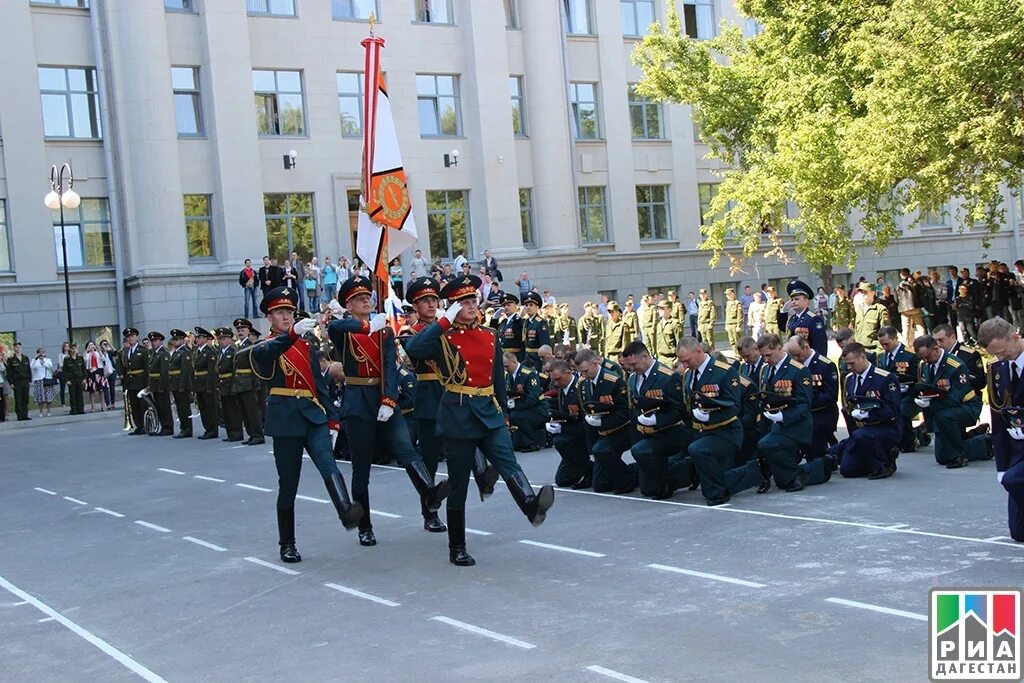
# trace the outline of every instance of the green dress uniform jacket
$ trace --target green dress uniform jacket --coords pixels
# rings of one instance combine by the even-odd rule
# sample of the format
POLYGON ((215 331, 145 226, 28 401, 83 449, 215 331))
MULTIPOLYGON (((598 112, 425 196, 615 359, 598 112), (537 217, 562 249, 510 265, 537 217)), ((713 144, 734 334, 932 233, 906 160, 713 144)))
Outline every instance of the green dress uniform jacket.
POLYGON ((717 308, 715 303, 711 299, 701 300, 698 306, 698 330, 702 338, 702 342, 708 343, 714 346, 714 326, 717 315, 717 308))
POLYGON ((155 393, 167 393, 169 389, 170 354, 166 348, 162 345, 152 352, 149 358, 148 373, 148 385, 151 392, 155 393))
POLYGON ((193 389, 197 394, 204 393, 216 393, 218 389, 217 365, 218 355, 216 347, 212 343, 208 343, 201 348, 195 348, 194 355, 193 389))
POLYGON ((617 361, 619 356, 631 340, 630 332, 622 317, 617 321, 609 319, 606 325, 604 339, 605 355, 612 359, 617 361))
POLYGON ((553 344, 563 344, 571 351, 575 350, 579 341, 579 329, 577 321, 572 316, 566 315, 561 315, 555 319, 555 325, 552 332, 553 340, 553 344))
POLYGON ((149 351, 140 344, 136 344, 134 350, 129 347, 123 347, 117 355, 118 363, 118 373, 121 378, 123 388, 132 396, 148 386, 149 351))
POLYGON ((693 484, 687 467, 678 467, 677 462, 684 453, 688 440, 689 427, 686 423, 680 377, 667 366, 655 361, 647 374, 637 372, 632 375, 628 383, 635 416, 643 414, 639 401, 644 398, 661 401, 661 405, 651 414, 657 420, 653 426, 643 425, 635 418, 634 423, 640 439, 631 447, 631 452, 637 463, 640 489, 643 495, 659 498, 671 496, 671 489, 693 484), (686 480, 681 481, 678 475, 671 477, 671 485, 667 480, 673 470, 683 471, 686 480))
POLYGON ((766 334, 772 334, 781 335, 781 330, 779 324, 779 319, 784 303, 780 297, 774 297, 766 302, 764 311, 765 331, 766 334))
POLYGON ((885 306, 876 301, 857 316, 856 325, 855 340, 863 345, 870 351, 881 352, 881 347, 878 341, 878 330, 882 327, 890 324, 890 317, 885 306))
POLYGON ((506 373, 506 389, 509 399, 514 400, 514 407, 510 409, 510 424, 516 428, 512 435, 513 447, 517 449, 540 449, 546 444, 543 427, 549 416, 548 406, 542 399, 542 389, 539 374, 530 368, 520 364, 516 375, 506 373))
POLYGON ((500 340, 500 347, 503 352, 509 352, 515 354, 520 363, 525 359, 524 334, 524 320, 518 312, 501 320, 498 327, 498 331, 500 340))
POLYGON ((87 372, 84 357, 67 355, 64 360, 62 368, 63 375, 61 380, 68 383, 70 414, 84 414, 84 383, 87 372))
POLYGON ((659 319, 654 329, 653 341, 650 350, 655 353, 659 362, 671 367, 677 358, 677 345, 683 334, 683 329, 681 323, 673 317, 659 319))

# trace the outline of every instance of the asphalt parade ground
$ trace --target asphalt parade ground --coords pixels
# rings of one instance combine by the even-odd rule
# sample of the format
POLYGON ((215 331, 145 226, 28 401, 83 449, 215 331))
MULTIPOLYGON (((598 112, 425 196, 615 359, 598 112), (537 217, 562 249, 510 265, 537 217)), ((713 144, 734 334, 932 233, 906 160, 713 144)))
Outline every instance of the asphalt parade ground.
MULTIPOLYGON (((278 557, 275 517, 276 475, 269 447, 124 435, 117 417, 61 427, 0 431, 0 681, 458 681, 475 680, 626 681, 921 681, 927 678, 927 596, 931 587, 1011 587, 1021 585, 1024 547, 1006 537, 1006 500, 990 461, 951 471, 935 464, 931 448, 900 456, 896 476, 878 481, 841 479, 795 493, 739 494, 728 505, 707 509, 698 492, 680 491, 670 502, 560 490, 545 525, 529 526, 501 484, 487 503, 471 497, 467 510, 468 544, 478 566, 458 569, 447 561, 447 535, 424 532, 414 490, 403 471, 376 466, 370 478, 377 547, 363 548, 339 523, 315 468, 306 459, 296 512, 300 564, 284 565, 278 557)), ((518 456, 535 487, 552 481, 558 454, 550 450, 518 456)))

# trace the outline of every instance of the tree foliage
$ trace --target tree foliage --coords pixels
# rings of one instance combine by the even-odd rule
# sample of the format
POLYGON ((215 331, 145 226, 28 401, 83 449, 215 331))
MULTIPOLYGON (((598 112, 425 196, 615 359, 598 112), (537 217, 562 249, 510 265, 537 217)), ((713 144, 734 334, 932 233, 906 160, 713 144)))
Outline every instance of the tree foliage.
POLYGON ((767 239, 771 253, 786 257, 779 240, 784 231, 794 235, 797 252, 812 266, 854 265, 858 239, 881 251, 898 235, 897 220, 904 214, 919 216, 961 196, 965 208, 952 217, 961 228, 984 223, 989 237, 1002 220, 1001 183, 1018 186, 1024 166, 1024 3, 1014 0, 737 0, 738 10, 764 27, 754 38, 745 38, 738 26, 723 23, 716 38, 702 42, 688 38, 671 0, 665 26, 655 25, 633 53, 633 60, 645 73, 637 92, 654 99, 693 105, 693 117, 712 155, 728 165, 710 209, 716 218, 703 228, 705 248, 713 252, 713 265, 725 252, 737 263, 760 251, 767 239), (782 210, 788 200, 800 209, 792 218, 782 210))

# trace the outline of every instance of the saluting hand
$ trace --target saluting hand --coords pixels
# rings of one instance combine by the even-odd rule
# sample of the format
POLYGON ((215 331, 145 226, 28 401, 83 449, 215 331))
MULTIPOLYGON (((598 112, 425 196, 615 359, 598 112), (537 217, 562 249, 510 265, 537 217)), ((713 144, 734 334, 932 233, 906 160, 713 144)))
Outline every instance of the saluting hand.
POLYGON ((314 330, 317 324, 316 320, 307 317, 306 319, 300 320, 294 323, 292 330, 295 335, 299 337, 302 337, 314 330))
POLYGON ((454 323, 457 315, 462 309, 462 303, 457 301, 452 303, 449 307, 445 312, 443 317, 447 319, 450 323, 454 323))
POLYGON ((379 313, 372 316, 369 322, 369 327, 370 335, 384 329, 387 325, 388 320, 386 315, 382 313, 379 313))

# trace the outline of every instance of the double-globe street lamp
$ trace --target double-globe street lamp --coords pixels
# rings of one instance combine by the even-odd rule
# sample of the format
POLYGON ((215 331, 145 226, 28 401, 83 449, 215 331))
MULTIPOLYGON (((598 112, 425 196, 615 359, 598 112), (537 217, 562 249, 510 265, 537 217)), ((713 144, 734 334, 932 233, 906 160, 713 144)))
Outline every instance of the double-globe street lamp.
POLYGON ((72 310, 68 266, 68 259, 65 229, 64 208, 77 209, 81 202, 81 197, 73 189, 73 176, 71 167, 68 163, 64 163, 59 170, 56 165, 51 166, 50 181, 50 191, 44 196, 44 203, 48 209, 60 211, 61 240, 63 271, 67 313, 67 339, 69 344, 73 339, 72 310), (67 188, 64 190, 65 172, 67 188))

